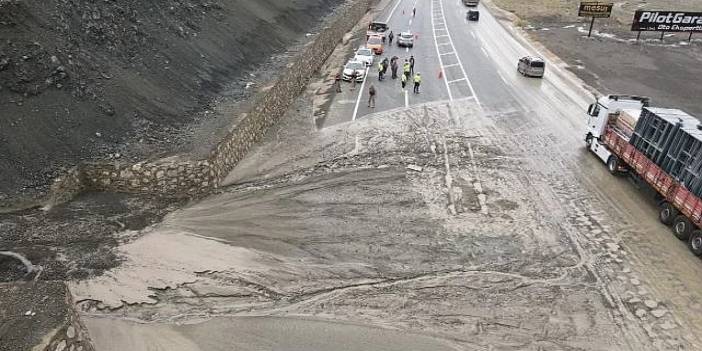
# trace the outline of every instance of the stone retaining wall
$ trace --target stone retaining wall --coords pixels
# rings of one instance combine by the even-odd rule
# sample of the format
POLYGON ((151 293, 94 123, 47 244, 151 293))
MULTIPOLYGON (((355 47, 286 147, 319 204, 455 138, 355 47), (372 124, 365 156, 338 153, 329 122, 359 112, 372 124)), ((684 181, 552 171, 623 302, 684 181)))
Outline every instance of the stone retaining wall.
POLYGON ((84 163, 70 170, 56 180, 52 186, 49 204, 64 202, 84 190, 138 193, 172 196, 193 196, 205 194, 215 188, 239 162, 253 145, 262 138, 268 129, 282 117, 295 100, 304 90, 310 78, 323 64, 346 33, 352 29, 369 9, 374 0, 349 0, 349 2, 338 9, 320 33, 289 63, 285 72, 281 75, 270 89, 256 97, 253 107, 241 121, 212 150, 207 160, 169 159, 152 162, 145 161, 134 164, 110 162, 84 163))

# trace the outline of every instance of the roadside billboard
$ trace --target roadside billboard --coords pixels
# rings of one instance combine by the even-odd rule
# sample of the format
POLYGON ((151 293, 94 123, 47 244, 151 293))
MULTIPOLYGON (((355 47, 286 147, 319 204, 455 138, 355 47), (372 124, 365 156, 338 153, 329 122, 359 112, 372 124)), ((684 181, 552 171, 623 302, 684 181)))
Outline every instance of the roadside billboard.
POLYGON ((655 11, 639 10, 635 12, 631 30, 634 31, 679 32, 699 33, 702 32, 702 12, 665 11, 655 11))
POLYGON ((606 18, 610 18, 613 5, 612 3, 608 3, 596 1, 586 1, 580 3, 578 15, 580 17, 606 18))

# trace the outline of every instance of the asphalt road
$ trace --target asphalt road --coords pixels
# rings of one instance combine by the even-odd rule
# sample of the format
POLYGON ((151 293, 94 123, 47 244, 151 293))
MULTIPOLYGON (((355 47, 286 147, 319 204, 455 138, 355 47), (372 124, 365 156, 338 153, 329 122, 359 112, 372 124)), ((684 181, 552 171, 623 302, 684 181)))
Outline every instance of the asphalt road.
MULTIPOLYGON (((367 80, 354 96, 355 104, 349 104, 333 112, 337 114, 324 127, 361 118, 369 114, 431 102, 465 99, 472 99, 479 103, 487 113, 501 113, 519 110, 534 111, 534 115, 568 113, 582 110, 589 102, 585 96, 571 93, 561 71, 546 58, 548 66, 544 79, 526 78, 517 73, 516 67, 519 57, 537 53, 528 43, 516 40, 481 3, 477 8, 480 12, 480 21, 467 21, 466 14, 470 8, 463 5, 460 0, 433 0, 429 1, 397 0, 385 8, 376 18, 387 21, 394 33, 410 29, 417 37, 413 48, 400 48, 395 44, 386 46, 384 55, 376 57, 375 65, 370 66, 367 80), (406 90, 402 90, 399 79, 378 80, 377 63, 384 57, 399 56, 400 62, 411 55, 416 58, 415 71, 422 75, 421 94, 413 94, 410 81, 406 90), (368 108, 368 88, 372 83, 378 91, 375 108, 368 108), (416 16, 412 16, 412 7, 417 9, 416 16)), ((571 131, 580 131, 581 126, 572 125, 571 131)), ((347 94, 337 99, 350 99, 347 94)))

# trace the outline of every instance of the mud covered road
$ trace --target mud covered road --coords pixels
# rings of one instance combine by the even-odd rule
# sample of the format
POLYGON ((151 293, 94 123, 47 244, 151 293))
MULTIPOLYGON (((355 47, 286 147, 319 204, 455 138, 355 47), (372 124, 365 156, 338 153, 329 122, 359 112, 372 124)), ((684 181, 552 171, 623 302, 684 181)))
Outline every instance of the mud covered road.
MULTIPOLYGON (((328 78, 338 69, 350 47, 340 47, 291 112, 237 167, 220 193, 166 216, 163 222, 140 231, 124 231, 115 253, 122 262, 96 278, 71 281, 69 288, 97 350, 260 350, 283 349, 330 350, 696 350, 702 345, 694 330, 702 321, 700 262, 658 222, 652 201, 625 179, 613 177, 583 148, 583 111, 591 98, 569 74, 550 59, 544 80, 525 79, 514 70, 517 57, 537 50, 500 24, 482 6, 480 24, 466 24, 460 2, 451 0, 423 1, 413 25, 429 26, 437 37, 437 24, 453 37, 452 50, 465 71, 462 83, 473 87, 474 93, 454 96, 445 80, 425 78, 426 90, 437 92, 435 101, 383 98, 375 111, 360 110, 358 118, 351 117, 359 91, 332 94, 328 78)), ((400 16, 417 3, 405 0, 389 4, 378 16, 400 16)), ((413 50, 425 57, 424 65, 441 66, 441 51, 417 45, 413 50)), ((380 93, 399 90, 394 81, 377 82, 380 93)), ((426 40, 421 45, 440 45, 426 40)))

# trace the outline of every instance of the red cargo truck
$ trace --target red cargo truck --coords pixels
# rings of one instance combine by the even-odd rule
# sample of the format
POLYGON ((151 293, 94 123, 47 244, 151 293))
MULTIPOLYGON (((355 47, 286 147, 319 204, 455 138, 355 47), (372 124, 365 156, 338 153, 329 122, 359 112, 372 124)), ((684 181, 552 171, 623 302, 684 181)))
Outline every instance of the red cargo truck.
POLYGON ((631 121, 625 121, 633 115, 633 111, 639 111, 649 105, 649 99, 644 97, 620 95, 609 95, 598 99, 597 103, 591 105, 588 110, 588 131, 586 137, 587 148, 594 153, 607 164, 609 171, 614 174, 628 172, 644 181, 658 194, 659 216, 660 221, 667 225, 672 225, 672 230, 675 236, 681 240, 686 240, 691 251, 698 256, 702 256, 702 200, 691 192, 682 184, 634 147, 629 141, 631 137, 631 121))

